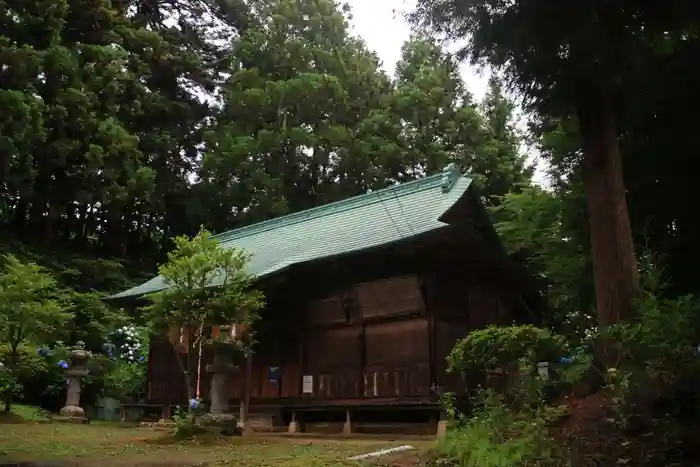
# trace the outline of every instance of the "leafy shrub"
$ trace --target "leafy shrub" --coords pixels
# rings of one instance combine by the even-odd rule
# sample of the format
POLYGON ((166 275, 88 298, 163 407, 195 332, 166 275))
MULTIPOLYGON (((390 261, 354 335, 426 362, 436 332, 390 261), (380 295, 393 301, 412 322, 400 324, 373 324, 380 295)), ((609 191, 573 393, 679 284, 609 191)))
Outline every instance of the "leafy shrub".
POLYGON ((18 394, 22 390, 22 386, 17 380, 17 379, 8 368, 1 364, 0 365, 0 400, 4 400, 8 394, 14 396, 18 394))
POLYGON ((23 387, 22 391, 18 398, 19 401, 32 406, 39 406, 51 410, 58 410, 65 403, 66 380, 61 362, 68 362, 68 349, 59 341, 50 347, 42 346, 26 345, 21 347, 17 376, 23 387))
MULTIPOLYGON (((65 402, 65 392, 67 387, 64 366, 68 364, 70 348, 60 341, 48 346, 21 345, 18 349, 17 361, 14 372, 17 383, 21 389, 17 394, 19 402, 32 406, 38 406, 54 411, 62 407, 65 402)), ((94 403, 96 399, 103 391, 103 377, 105 373, 105 359, 98 355, 93 357, 88 362, 88 375, 82 380, 81 403, 87 405, 94 403)), ((0 346, 0 361, 8 351, 7 347, 0 346)))
POLYGON ((187 439, 202 431, 197 425, 194 409, 177 408, 172 417, 174 424, 173 434, 176 439, 187 439))
POLYGON ((515 362, 525 362, 533 365, 541 361, 553 362, 559 360, 566 350, 565 339, 546 330, 529 325, 503 327, 493 326, 472 332, 465 338, 458 341, 448 358, 448 365, 451 370, 470 371, 485 371, 506 368, 515 362))
MULTIPOLYGON (((47 370, 47 364, 44 358, 38 355, 36 346, 21 344, 19 345, 13 372, 15 378, 19 381, 27 381, 39 374, 47 370)), ((9 358, 10 350, 8 346, 4 345, 0 345, 0 361, 7 361, 9 358)))
POLYGON ((493 326, 471 332, 468 336, 457 343, 448 357, 448 371, 459 371, 465 373, 472 382, 479 382, 483 386, 487 382, 486 375, 499 370, 497 384, 499 391, 509 394, 510 402, 525 403, 526 398, 531 403, 532 396, 524 397, 524 392, 534 391, 551 398, 572 386, 571 380, 575 379, 573 370, 586 363, 580 355, 574 366, 572 358, 566 356, 569 350, 564 337, 531 325, 502 327, 493 326), (550 379, 542 385, 535 377, 538 362, 548 362, 550 379))
POLYGON ((124 325, 109 334, 103 345, 105 354, 104 358, 109 360, 104 373, 104 386, 103 391, 104 395, 122 400, 134 400, 138 398, 146 383, 147 369, 147 361, 145 352, 148 348, 148 332, 146 328, 124 325))
POLYGON ((458 342, 448 358, 449 371, 464 371, 472 376, 502 368, 509 384, 499 393, 490 389, 480 391, 471 399, 475 409, 468 416, 455 409, 452 397, 448 394, 443 397, 443 406, 451 421, 447 436, 438 445, 439 452, 452 463, 464 467, 486 467, 547 465, 555 463, 556 445, 548 434, 549 426, 562 411, 547 406, 546 402, 553 392, 576 383, 590 364, 590 358, 585 358, 585 351, 579 349, 575 356, 571 354, 564 337, 530 325, 503 327, 491 327, 473 332, 458 342), (536 367, 537 362, 550 362, 550 379, 538 378, 536 367))
MULTIPOLYGON (((655 440, 654 452, 659 455, 654 461, 667 465, 679 460, 668 456, 675 452, 688 454, 697 450, 698 438, 697 433, 700 416, 700 397, 697 384, 700 379, 700 326, 700 299, 689 295, 670 299, 663 297, 662 271, 655 263, 655 257, 647 255, 642 258, 642 288, 636 303, 636 313, 634 321, 615 325, 606 330, 604 337, 616 343, 619 360, 618 367, 609 369, 607 376, 619 425, 629 434, 643 433, 655 440)), ((700 457, 697 453, 693 463, 700 457)))
POLYGON ((122 361, 113 362, 109 370, 104 377, 104 394, 110 397, 122 400, 127 400, 132 398, 136 398, 140 390, 144 387, 146 380, 146 365, 142 362, 130 362, 122 360, 122 361))
MULTIPOLYGON (((553 464, 556 457, 556 446, 549 436, 548 427, 553 419, 558 416, 558 411, 538 406, 525 410, 513 411, 505 402, 502 396, 490 390, 480 392, 476 409, 469 418, 461 417, 459 421, 454 421, 445 438, 438 443, 438 452, 451 463, 463 467, 513 467, 535 465, 539 466, 553 464)), ((447 407, 447 412, 454 412, 447 407)))

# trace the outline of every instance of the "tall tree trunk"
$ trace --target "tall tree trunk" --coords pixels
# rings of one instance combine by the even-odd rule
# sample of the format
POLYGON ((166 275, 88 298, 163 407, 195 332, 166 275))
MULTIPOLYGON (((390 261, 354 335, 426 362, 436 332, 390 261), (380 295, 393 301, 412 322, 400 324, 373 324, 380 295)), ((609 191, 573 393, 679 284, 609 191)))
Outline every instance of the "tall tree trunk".
POLYGON ((595 89, 582 93, 578 110, 583 152, 582 170, 589 215, 597 314, 599 325, 602 329, 632 316, 632 303, 638 284, 636 261, 627 205, 621 158, 611 93, 595 89))
POLYGON ((62 214, 62 209, 58 202, 49 202, 48 214, 44 220, 43 233, 43 246, 47 249, 51 247, 54 243, 55 232, 62 214))
POLYGON ((25 233, 26 229, 27 214, 28 208, 27 202, 21 196, 17 203, 15 210, 15 219, 14 217, 16 231, 21 235, 25 233))
MULTIPOLYGON (((13 378, 14 378, 16 374, 17 360, 17 348, 19 344, 12 342, 9 357, 7 362, 10 373, 13 378)), ((5 393, 4 402, 4 409, 5 413, 10 414, 13 400, 13 392, 14 388, 10 388, 10 390, 5 393)))
POLYGON ((76 228, 74 242, 77 247, 84 247, 86 243, 88 227, 87 228, 88 216, 88 203, 81 203, 78 209, 78 219, 76 223, 78 228, 76 228))

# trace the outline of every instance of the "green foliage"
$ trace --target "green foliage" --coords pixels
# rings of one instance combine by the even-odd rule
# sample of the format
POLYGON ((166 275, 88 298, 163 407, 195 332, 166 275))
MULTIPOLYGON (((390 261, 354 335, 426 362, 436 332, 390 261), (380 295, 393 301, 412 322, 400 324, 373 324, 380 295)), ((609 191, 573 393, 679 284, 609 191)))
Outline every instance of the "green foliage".
MULTIPOLYGON (((55 281, 44 269, 32 262, 22 262, 13 255, 7 255, 0 280, 0 343, 6 344, 8 351, 5 359, 5 365, 17 381, 21 378, 19 372, 32 367, 32 365, 22 365, 20 358, 20 345, 31 342, 35 343, 54 335, 61 330, 61 326, 73 317, 64 308, 57 298, 55 281)), ((5 408, 8 412, 11 404, 11 391, 6 391, 5 408)))
MULTIPOLYGON (((2 0, 0 20, 0 52, 7 66, 0 77, 0 101, 6 111, 0 119, 0 149, 5 156, 0 164, 0 221, 8 243, 39 247, 34 260, 54 271, 56 280, 71 291, 102 293, 128 289, 126 275, 151 275, 173 246, 173 237, 195 234, 201 225, 218 232, 292 211, 296 211, 433 173, 452 160, 471 170, 487 196, 505 194, 530 177, 520 148, 522 136, 513 130, 512 105, 495 82, 484 104, 474 102, 458 72, 456 59, 443 52, 432 38, 416 38, 406 42, 394 80, 382 71, 378 58, 349 28, 350 9, 331 0, 228 2, 186 2, 174 8, 168 3, 139 0, 128 4, 106 0, 90 3, 31 0, 20 5, 2 0), (56 251, 68 251, 82 261, 56 256, 56 251), (28 33, 35 24, 45 25, 40 32, 28 33)), ((91 348, 90 336, 102 333, 112 319, 94 296, 83 296, 73 311, 76 316, 69 341, 82 340, 91 348)))
POLYGON ((564 3, 547 0, 529 0, 526 7, 518 3, 489 0, 418 0, 416 10, 409 16, 413 23, 432 32, 441 33, 451 39, 471 38, 461 51, 462 55, 470 57, 474 63, 485 61, 504 70, 513 85, 525 94, 531 104, 553 113, 572 110, 580 104, 586 104, 585 99, 619 88, 628 79, 634 82, 634 73, 638 73, 650 56, 663 54, 660 49, 672 50, 679 37, 687 37, 697 19, 698 10, 685 0, 670 4, 660 10, 644 3, 623 4, 588 1, 564 3), (659 43, 665 43, 667 47, 659 49, 659 43), (659 14, 663 15, 663 20, 659 21, 659 14))
POLYGON ((165 324, 181 326, 220 325, 235 322, 243 324, 253 324, 258 317, 257 310, 263 306, 263 296, 252 287, 254 278, 246 269, 248 258, 243 251, 233 248, 225 249, 206 231, 202 231, 194 238, 178 237, 174 240, 175 246, 174 250, 168 254, 168 261, 159 267, 159 272, 165 279, 167 288, 148 297, 154 302, 147 307, 156 326, 165 324))
POLYGON ((134 397, 137 393, 145 387, 147 372, 147 364, 143 362, 128 362, 124 360, 105 365, 106 373, 104 377, 103 395, 121 400, 127 400, 134 397))
POLYGON ((453 464, 460 467, 516 467, 557 465, 558 451, 557 446, 550 436, 548 430, 550 423, 561 414, 560 410, 543 407, 539 404, 520 404, 521 408, 516 411, 510 408, 502 397, 491 391, 484 391, 478 396, 477 407, 469 417, 463 417, 454 421, 445 438, 439 441, 437 448, 439 454, 453 464))
MULTIPOLYGON (((17 379, 25 385, 30 383, 32 379, 49 370, 49 365, 47 359, 39 355, 37 351, 38 347, 34 345, 22 344, 16 350, 14 358, 14 366, 13 373, 17 379)), ((0 361, 6 361, 10 360, 12 353, 12 347, 6 344, 0 345, 0 361)))
POLYGON ((0 368, 0 396, 4 398, 16 396, 23 388, 23 387, 10 369, 3 364, 0 368))
POLYGON ((197 363, 198 348, 204 342, 206 326, 240 324, 249 329, 244 339, 237 342, 245 349, 249 349, 253 342, 253 325, 259 317, 258 311, 264 304, 263 294, 253 287, 254 277, 246 269, 248 258, 244 252, 234 248, 225 249, 204 229, 194 238, 181 237, 175 238, 175 248, 168 256, 168 262, 160 266, 159 272, 165 278, 167 289, 148 295, 152 303, 146 307, 155 330, 160 331, 175 326, 188 332, 186 355, 184 359, 176 352, 183 375, 186 379, 190 397, 194 397, 193 378, 197 363))
POLYGON ((635 422, 666 426, 670 424, 677 428, 700 415, 700 398, 697 394, 696 384, 700 376, 700 324, 697 319, 700 308, 700 300, 693 296, 684 296, 673 299, 664 299, 661 295, 663 288, 661 269, 657 258, 645 254, 642 275, 644 287, 637 301, 637 316, 634 322, 622 323, 609 329, 604 335, 616 343, 620 356, 618 367, 610 370, 608 376, 616 395, 616 401, 626 425, 630 416, 635 422), (640 413, 648 415, 645 421, 639 420, 640 413))
POLYGON ((43 268, 34 263, 21 261, 13 255, 7 255, 5 259, 3 271, 0 277, 0 330, 2 334, 2 341, 8 344, 14 350, 22 343, 28 340, 36 341, 43 337, 51 335, 60 329, 61 325, 71 318, 71 314, 65 311, 62 305, 56 298, 56 282, 43 268))
POLYGON ((176 439, 183 440, 190 438, 202 430, 195 424, 195 417, 189 412, 187 410, 178 408, 174 412, 172 418, 174 423, 173 434, 176 439))
POLYGON ((514 193, 503 197, 500 204, 492 209, 495 221, 495 227, 508 251, 526 260, 525 264, 532 275, 540 279, 541 292, 547 299, 547 312, 543 317, 544 325, 566 335, 570 339, 583 340, 595 326, 595 304, 587 225, 579 214, 585 208, 585 200, 580 185, 560 183, 555 190, 548 191, 535 187, 525 189, 520 193, 514 193))
POLYGON ((472 397, 473 412, 465 415, 455 408, 453 397, 443 397, 443 407, 451 422, 446 438, 439 443, 438 452, 444 458, 458 466, 531 466, 562 465, 562 449, 550 434, 551 425, 564 414, 564 408, 548 406, 554 396, 560 396, 582 381, 590 369, 591 357, 580 351, 569 357, 574 361, 567 364, 559 364, 560 359, 571 350, 563 336, 529 325, 524 326, 492 327, 474 331, 458 342, 448 358, 449 369, 463 371, 475 382, 474 376, 498 369, 504 370, 500 377, 506 382, 497 389, 483 389, 472 397), (543 380, 534 369, 539 362, 549 362, 548 378, 543 380))
POLYGON ((448 357, 448 363, 451 371, 483 371, 505 368, 514 363, 521 361, 534 366, 538 362, 551 362, 556 361, 565 354, 566 344, 563 337, 531 325, 502 327, 494 326, 470 332, 468 336, 458 341, 448 357))
POLYGON ((12 374, 22 391, 16 394, 19 402, 32 405, 45 405, 51 408, 59 408, 65 400, 65 377, 62 370, 57 363, 61 360, 68 360, 68 349, 60 342, 56 342, 49 356, 42 356, 39 352, 40 347, 34 344, 28 343, 20 344, 14 353, 10 344, 0 344, 0 362, 14 360, 14 367, 12 374))

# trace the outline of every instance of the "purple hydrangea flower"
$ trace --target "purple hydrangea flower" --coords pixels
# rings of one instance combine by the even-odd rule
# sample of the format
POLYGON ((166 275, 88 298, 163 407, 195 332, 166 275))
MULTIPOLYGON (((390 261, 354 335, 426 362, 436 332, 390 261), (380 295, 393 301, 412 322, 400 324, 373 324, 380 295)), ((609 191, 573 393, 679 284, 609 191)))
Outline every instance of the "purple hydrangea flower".
POLYGON ((190 409, 194 409, 193 410, 199 407, 200 402, 198 399, 194 398, 193 398, 189 400, 190 404, 190 409))
POLYGON ((63 369, 67 369, 69 365, 68 364, 65 360, 60 360, 57 365, 63 369))

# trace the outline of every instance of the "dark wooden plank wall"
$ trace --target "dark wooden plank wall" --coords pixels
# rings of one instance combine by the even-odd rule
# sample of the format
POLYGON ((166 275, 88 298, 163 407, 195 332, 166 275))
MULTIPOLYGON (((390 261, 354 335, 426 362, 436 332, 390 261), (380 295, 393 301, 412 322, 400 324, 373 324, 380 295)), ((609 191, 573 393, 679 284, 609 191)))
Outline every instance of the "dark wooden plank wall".
MULTIPOLYGON (((173 347, 167 337, 152 338, 149 348, 147 398, 151 403, 170 405, 187 405, 187 387, 173 347)), ((200 388, 200 397, 207 399, 209 393, 211 379, 205 371, 206 365, 212 361, 212 356, 209 349, 203 348, 202 353, 200 388)))
POLYGON ((427 281, 428 302, 432 312, 430 317, 434 320, 435 352, 435 378, 437 385, 442 392, 455 392, 459 394, 465 394, 472 388, 462 375, 447 372, 446 358, 451 352, 457 341, 467 336, 469 332, 495 324, 504 325, 513 323, 513 316, 511 303, 514 298, 507 287, 487 278, 476 275, 456 275, 446 267, 432 271, 427 281))
MULTIPOLYGON (((261 346, 255 356, 251 380, 251 398, 256 399, 299 399, 308 403, 318 403, 357 399, 399 399, 406 396, 428 399, 431 395, 431 329, 419 278, 416 274, 357 284, 329 297, 307 303, 302 314, 304 321, 299 327, 287 325, 286 330, 278 329, 262 332, 258 337, 261 346), (273 384, 269 377, 270 366, 280 366, 280 379, 273 384), (303 393, 303 379, 305 375, 313 379, 312 393, 303 393), (273 341, 278 343, 276 350, 271 347, 273 341)), ((232 383, 232 399, 240 399, 243 374, 239 373, 232 383)))
MULTIPOLYGON (((326 405, 375 400, 389 403, 409 399, 413 401, 432 401, 437 397, 433 389, 463 393, 469 389, 461 375, 447 374, 445 359, 456 342, 472 330, 492 324, 507 324, 513 320, 511 311, 515 298, 509 297, 507 287, 496 284, 491 280, 445 266, 420 275, 414 274, 360 283, 340 290, 332 296, 306 302, 302 300, 273 305, 284 308, 261 321, 251 373, 251 398, 257 402, 326 405), (304 375, 313 377, 313 391, 309 395, 302 392, 304 375), (272 367, 279 368, 274 379, 271 374, 272 367)), ((170 344, 166 341, 153 344, 150 374, 150 399, 158 403, 173 403, 185 389, 173 376, 179 371, 170 344)), ((244 378, 243 361, 230 383, 232 403, 243 398, 244 378)), ((206 397, 210 374, 202 373, 202 393, 206 397)))

